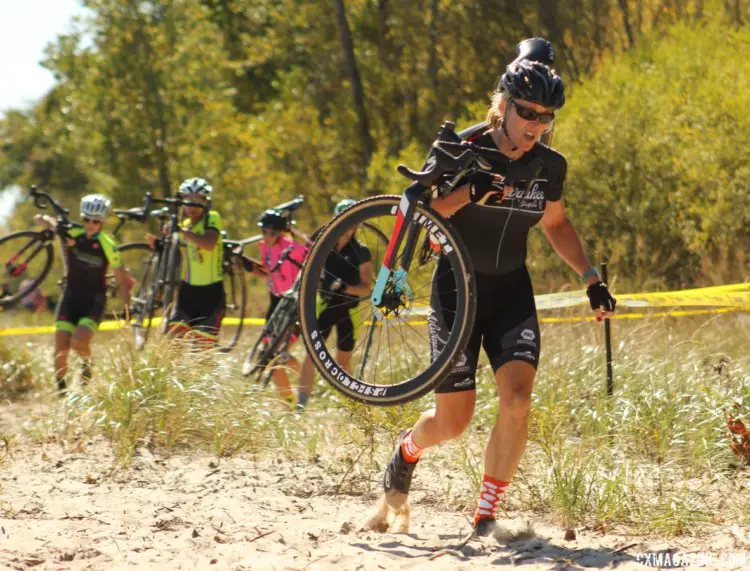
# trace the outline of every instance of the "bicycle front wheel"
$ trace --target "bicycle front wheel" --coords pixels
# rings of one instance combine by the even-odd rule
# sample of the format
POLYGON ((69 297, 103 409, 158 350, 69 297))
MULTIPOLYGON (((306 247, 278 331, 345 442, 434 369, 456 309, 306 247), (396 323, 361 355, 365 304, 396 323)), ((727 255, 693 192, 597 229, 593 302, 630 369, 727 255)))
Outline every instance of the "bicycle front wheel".
POLYGON ((221 352, 229 352, 236 346, 242 333, 246 307, 246 286, 241 255, 227 252, 225 248, 225 258, 223 262, 223 277, 226 300, 226 311, 222 323, 222 339, 221 352))
MULTIPOLYGON (((416 248, 407 253, 404 241, 395 255, 394 270, 407 267, 409 271, 390 271, 372 265, 371 280, 373 285, 382 270, 384 288, 381 302, 374 306, 369 295, 358 300, 331 293, 328 288, 341 271, 352 265, 344 243, 354 229, 355 248, 372 248, 367 243, 358 241, 364 224, 390 237, 395 224, 401 196, 381 196, 364 200, 354 205, 335 218, 321 231, 308 256, 302 275, 300 295, 300 323, 305 344, 318 370, 332 386, 352 399, 376 405, 397 405, 413 400, 429 392, 447 374, 468 340, 474 321, 476 295, 471 264, 464 245, 449 223, 428 207, 417 204, 413 219, 405 222, 414 233, 416 248), (433 307, 437 295, 451 298, 451 305, 440 304, 439 314, 433 307), (435 327, 437 318, 442 320, 439 339, 435 327), (450 281, 449 291, 437 287, 450 281), (443 279, 452 273, 452 280, 443 279)), ((353 271, 360 272, 368 266, 361 264, 353 271)))
POLYGON ((27 231, 19 231, 0 238, 0 297, 0 307, 10 305, 18 301, 39 286, 48 274, 53 264, 53 247, 51 242, 45 238, 45 232, 27 231))
POLYGON ((147 243, 130 243, 121 245, 118 249, 121 255, 125 267, 135 281, 134 287, 131 291, 131 313, 135 347, 139 350, 143 349, 149 334, 155 309, 155 298, 158 294, 159 285, 156 281, 158 265, 160 258, 160 252, 151 249, 147 243))

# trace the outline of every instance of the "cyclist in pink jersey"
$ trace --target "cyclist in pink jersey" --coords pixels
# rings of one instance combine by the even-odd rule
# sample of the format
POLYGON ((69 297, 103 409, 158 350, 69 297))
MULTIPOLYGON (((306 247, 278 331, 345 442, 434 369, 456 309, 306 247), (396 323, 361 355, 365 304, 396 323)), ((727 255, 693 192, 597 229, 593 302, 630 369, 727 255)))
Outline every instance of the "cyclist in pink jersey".
MULTIPOLYGON (((261 216, 258 223, 263 233, 263 238, 260 244, 260 255, 263 268, 255 271, 256 275, 266 275, 268 282, 270 300, 265 319, 269 320, 283 294, 291 289, 299 273, 308 250, 306 246, 294 239, 293 230, 286 215, 281 211, 274 209, 268 209, 261 216)), ((298 337, 293 335, 283 355, 286 359, 285 366, 274 369, 273 379, 279 390, 280 396, 292 406, 297 402, 290 384, 286 366, 299 374, 301 364, 288 352, 298 337)))

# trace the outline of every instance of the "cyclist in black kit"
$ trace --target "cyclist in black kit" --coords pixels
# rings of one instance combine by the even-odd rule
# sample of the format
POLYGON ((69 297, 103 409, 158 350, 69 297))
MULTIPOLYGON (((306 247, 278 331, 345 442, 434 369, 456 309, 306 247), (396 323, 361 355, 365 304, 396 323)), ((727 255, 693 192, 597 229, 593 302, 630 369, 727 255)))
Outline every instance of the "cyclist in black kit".
MULTIPOLYGON (((432 201, 432 207, 450 221, 465 243, 474 265, 478 297, 476 321, 466 348, 447 377, 436 389, 435 408, 423 414, 412 429, 403 432, 384 478, 385 494, 366 526, 375 529, 387 529, 388 513, 391 509, 408 513, 407 495, 416 464, 425 449, 461 435, 472 419, 475 403, 475 378, 480 347, 484 348, 493 369, 499 397, 498 416, 486 449, 484 476, 474 520, 474 533, 487 536, 494 528, 496 513, 525 449, 532 390, 540 355, 540 334, 531 281, 525 265, 529 229, 538 223, 558 255, 584 280, 592 307, 600 319, 614 312, 615 301, 586 257, 576 231, 565 213, 562 197, 567 167, 566 158, 540 142, 565 100, 563 82, 554 70, 542 61, 554 60, 550 42, 537 37, 531 41, 545 57, 517 59, 507 67, 493 96, 486 122, 460 132, 459 137, 485 147, 496 148, 513 161, 511 172, 507 164, 492 164, 490 170, 480 170, 450 194, 432 201)), ((456 304, 454 278, 447 264, 440 263, 435 274, 428 318, 433 356, 442 350, 456 304)))
MULTIPOLYGON (((118 292, 127 307, 131 283, 128 273, 123 267, 114 239, 102 230, 104 221, 110 211, 111 201, 101 194, 93 194, 82 197, 80 211, 83 226, 76 226, 69 230, 66 238, 65 251, 67 266, 66 282, 56 313, 55 354, 54 358, 56 382, 61 395, 67 388, 68 355, 71 348, 82 358, 82 382, 88 382, 91 378, 91 350, 90 343, 104 314, 106 302, 107 272, 112 268, 118 284, 118 292)), ((56 220, 48 216, 37 215, 35 219, 39 224, 51 229, 56 227, 56 220)))

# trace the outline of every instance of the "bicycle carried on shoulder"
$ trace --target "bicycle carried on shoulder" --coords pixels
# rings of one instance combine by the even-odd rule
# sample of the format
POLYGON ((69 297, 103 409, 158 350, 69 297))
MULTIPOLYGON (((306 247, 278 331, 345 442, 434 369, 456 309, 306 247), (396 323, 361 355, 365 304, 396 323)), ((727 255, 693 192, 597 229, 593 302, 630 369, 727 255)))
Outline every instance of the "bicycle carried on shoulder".
POLYGON ((131 313, 135 345, 137 350, 143 349, 148 338, 157 309, 162 309, 160 332, 166 333, 168 326, 168 312, 173 303, 179 280, 180 248, 179 217, 179 209, 184 206, 196 207, 208 210, 211 206, 202 203, 186 201, 179 198, 157 198, 148 193, 144 197, 142 207, 125 210, 115 209, 114 213, 126 220, 133 220, 144 223, 152 216, 160 220, 159 236, 153 249, 147 242, 126 243, 119 247, 119 252, 142 252, 143 256, 138 273, 139 277, 135 292, 131 294, 131 313), (150 210, 151 205, 164 205, 162 209, 150 210))
POLYGON ((379 196, 362 200, 335 217, 319 234, 309 254, 302 273, 299 298, 301 334, 318 371, 335 388, 350 398, 375 405, 397 405, 416 399, 432 390, 451 369, 465 347, 473 327, 476 308, 476 293, 472 265, 464 244, 450 223, 430 207, 431 198, 447 195, 476 170, 490 167, 488 163, 503 164, 507 172, 504 184, 529 183, 539 174, 539 163, 523 167, 498 151, 461 140, 455 132, 453 123, 447 122, 441 126, 423 171, 414 171, 400 164, 397 171, 413 182, 401 196, 379 196), (377 276, 372 292, 354 311, 360 312, 366 331, 356 343, 352 357, 355 373, 350 375, 336 360, 335 352, 321 333, 317 317, 317 299, 326 281, 326 260, 337 255, 336 246, 349 231, 369 223, 390 236, 384 259, 375 269, 377 276), (450 284, 451 300, 447 302, 433 285, 439 281, 450 284), (435 334, 438 317, 445 319, 442 339, 435 334), (441 317, 431 308, 436 302, 442 306, 441 317))
MULTIPOLYGON (((11 306, 43 284, 54 264, 54 242, 58 243, 63 273, 57 285, 64 287, 67 277, 66 241, 70 229, 83 226, 69 219, 69 210, 65 208, 48 193, 33 185, 30 189, 29 197, 38 209, 45 210, 51 207, 55 214, 55 229, 27 230, 17 231, 0 238, 0 296, 0 307, 11 306)), ((120 218, 120 222, 112 233, 117 233, 126 221, 120 218)), ((114 274, 111 280, 114 284, 114 274)))

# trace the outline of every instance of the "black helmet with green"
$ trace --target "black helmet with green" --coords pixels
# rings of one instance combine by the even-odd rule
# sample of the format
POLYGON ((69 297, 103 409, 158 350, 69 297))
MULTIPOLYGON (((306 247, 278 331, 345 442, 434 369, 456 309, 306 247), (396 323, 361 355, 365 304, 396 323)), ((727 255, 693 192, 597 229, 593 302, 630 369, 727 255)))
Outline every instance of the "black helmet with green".
POLYGON ((335 205, 334 209, 334 213, 336 216, 356 203, 356 201, 352 199, 347 198, 340 201, 335 205))

